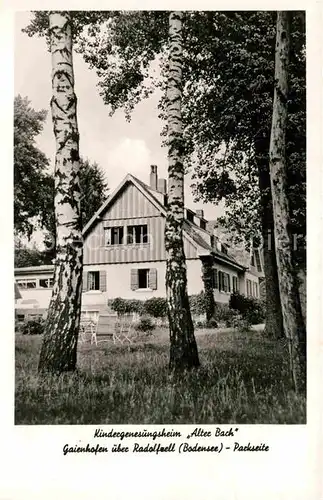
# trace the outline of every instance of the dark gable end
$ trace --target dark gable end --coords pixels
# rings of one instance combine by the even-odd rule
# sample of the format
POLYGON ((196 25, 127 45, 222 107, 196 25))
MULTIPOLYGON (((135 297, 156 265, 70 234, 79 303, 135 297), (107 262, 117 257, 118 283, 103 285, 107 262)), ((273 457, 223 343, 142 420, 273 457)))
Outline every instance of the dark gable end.
MULTIPOLYGON (((85 238, 102 219, 109 210, 113 211, 113 205, 119 203, 122 195, 129 186, 133 186, 139 190, 141 196, 145 198, 158 212, 162 216, 166 216, 166 206, 154 195, 154 191, 146 184, 132 175, 128 174, 113 193, 109 197, 88 223, 83 230, 83 237, 85 238)), ((194 225, 185 219, 183 228, 184 232, 184 236, 196 247, 198 253, 203 254, 207 254, 209 253, 223 262, 245 271, 245 267, 233 258, 230 254, 226 254, 215 249, 194 229, 194 225)), ((124 213, 122 217, 116 217, 116 219, 123 218, 128 218, 129 214, 124 213)), ((204 231, 209 235, 210 235, 210 231, 204 231)), ((136 285, 133 281, 132 286, 135 287, 136 285)), ((110 220, 114 220, 112 216, 110 220)))

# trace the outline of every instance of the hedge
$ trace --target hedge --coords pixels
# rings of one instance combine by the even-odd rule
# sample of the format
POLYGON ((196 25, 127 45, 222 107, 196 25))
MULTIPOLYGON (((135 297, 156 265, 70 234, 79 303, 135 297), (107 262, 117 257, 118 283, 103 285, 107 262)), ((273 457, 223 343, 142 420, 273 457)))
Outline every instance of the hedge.
MULTIPOLYGON (((232 326, 238 315, 249 323, 254 324, 262 323, 264 321, 265 311, 263 302, 257 299, 244 296, 234 291, 230 297, 229 304, 215 303, 215 308, 213 317, 209 321, 214 325, 217 323, 224 323, 228 326, 232 326)), ((112 300, 110 304, 111 308, 120 315, 128 313, 136 313, 142 316, 149 316, 162 319, 167 317, 167 303, 165 298, 159 297, 155 297, 144 301, 138 300, 117 298, 112 300)), ((205 315, 207 307, 205 292, 198 294, 189 296, 189 301, 191 313, 193 317, 205 315)))
POLYGON ((235 292, 230 295, 229 307, 233 310, 237 311, 245 321, 246 320, 251 324, 259 324, 264 322, 265 318, 265 309, 264 302, 258 299, 251 297, 247 297, 237 292, 235 292))

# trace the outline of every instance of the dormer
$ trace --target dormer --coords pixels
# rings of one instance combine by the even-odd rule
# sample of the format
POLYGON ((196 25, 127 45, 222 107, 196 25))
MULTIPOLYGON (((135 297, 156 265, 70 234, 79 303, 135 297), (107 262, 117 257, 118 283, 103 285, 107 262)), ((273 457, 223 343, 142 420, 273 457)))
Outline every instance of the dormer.
POLYGON ((194 219, 194 212, 188 209, 186 209, 186 219, 191 222, 193 223, 195 222, 194 219))

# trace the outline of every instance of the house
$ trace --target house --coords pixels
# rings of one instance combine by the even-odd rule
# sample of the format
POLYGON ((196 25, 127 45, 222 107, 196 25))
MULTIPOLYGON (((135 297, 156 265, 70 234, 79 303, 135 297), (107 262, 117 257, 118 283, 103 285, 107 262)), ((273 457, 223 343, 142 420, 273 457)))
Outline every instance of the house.
POLYGON ((236 259, 241 264, 245 267, 245 278, 239 291, 248 297, 261 298, 265 298, 265 291, 264 258, 262 248, 251 246, 251 249, 247 250, 245 243, 234 243, 234 235, 217 220, 207 222, 207 229, 211 234, 215 234, 217 239, 220 241, 223 246, 230 249, 230 255, 236 259))
MULTIPOLYGON (((84 309, 96 311, 107 306, 110 300, 117 297, 128 299, 148 299, 152 297, 162 297, 166 295, 165 282, 166 260, 164 244, 164 234, 167 200, 167 188, 165 179, 158 179, 157 167, 152 165, 149 186, 129 173, 83 229, 84 245, 84 259, 82 305, 84 309)), ((184 248, 187 265, 188 295, 199 294, 204 288, 202 277, 203 265, 212 265, 215 302, 228 303, 231 292, 237 290, 242 293, 259 297, 259 276, 252 266, 247 267, 235 258, 227 245, 222 243, 214 230, 208 230, 203 210, 192 211, 186 208, 183 235, 184 248)), ((40 308, 48 307, 53 281, 53 265, 15 269, 15 278, 24 300, 32 298, 37 300, 40 308)))

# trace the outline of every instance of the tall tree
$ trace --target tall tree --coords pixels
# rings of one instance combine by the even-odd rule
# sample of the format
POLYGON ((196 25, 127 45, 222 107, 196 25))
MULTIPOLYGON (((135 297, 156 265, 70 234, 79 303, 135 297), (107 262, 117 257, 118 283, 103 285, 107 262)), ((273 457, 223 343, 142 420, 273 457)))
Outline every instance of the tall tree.
MULTIPOLYGON (((266 329, 269 336, 281 336, 283 331, 273 233, 273 221, 269 171, 269 147, 272 104, 275 32, 275 18, 273 12, 212 12, 194 11, 185 13, 183 65, 183 87, 182 114, 186 142, 185 161, 196 173, 196 195, 204 201, 217 202, 224 198, 230 215, 229 222, 234 222, 239 231, 255 237, 255 227, 259 228, 258 236, 262 237, 265 257, 266 293, 267 306, 266 329), (245 227, 241 227, 241 202, 245 216, 245 227), (216 159, 224 145, 226 153, 216 159)), ((105 30, 101 30, 101 21, 79 39, 78 50, 82 52, 86 61, 97 70, 101 95, 112 111, 124 106, 127 117, 140 99, 146 98, 157 88, 165 89, 163 81, 149 73, 150 63, 156 58, 160 60, 162 74, 166 74, 167 54, 167 12, 121 12, 109 25, 109 38, 106 42, 105 30), (129 37, 132 42, 129 50, 129 37)), ((295 234, 305 237, 305 116, 305 30, 304 15, 298 12, 293 21, 291 78, 292 86, 289 101, 290 118, 288 125, 288 163, 289 195, 291 202, 291 220, 295 234)), ((305 264, 302 240, 298 239, 297 253, 305 264)), ((161 99, 161 117, 166 118, 166 99, 161 99)))
POLYGON ((46 264, 43 251, 42 253, 34 244, 32 247, 28 247, 20 240, 19 236, 15 235, 14 248, 14 266, 18 268, 24 267, 35 266, 46 264))
POLYGON ((301 310, 298 286, 293 260, 292 243, 292 236, 290 232, 290 217, 286 160, 286 133, 288 109, 287 105, 288 99, 288 82, 290 35, 290 12, 277 12, 277 27, 275 65, 275 80, 273 110, 270 145, 270 176, 273 207, 275 245, 277 261, 279 286, 285 334, 287 338, 290 356, 290 363, 293 380, 296 391, 304 391, 306 387, 306 332, 301 310))
MULTIPOLYGON (((275 12, 220 12, 186 11, 184 29, 182 114, 185 142, 185 162, 196 173, 196 194, 204 201, 218 202, 224 197, 228 216, 228 224, 235 227, 249 239, 250 232, 256 242, 255 227, 264 242, 266 285, 267 291, 266 330, 270 336, 280 336, 283 331, 273 233, 273 221, 269 171, 269 148, 273 90, 275 36, 275 12), (224 144, 226 153, 221 154, 224 144)), ((109 105, 112 113, 123 106, 128 117, 139 100, 149 96, 156 89, 164 90, 165 82, 157 72, 150 73, 150 64, 157 59, 160 64, 162 75, 166 74, 168 25, 168 13, 161 11, 137 12, 95 13, 86 17, 91 26, 82 33, 82 16, 77 13, 77 51, 82 53, 86 62, 96 69, 99 79, 99 89, 105 103, 109 105)), ((304 12, 297 12, 293 17, 291 44, 289 111, 286 148, 287 152, 288 182, 292 229, 298 240, 296 257, 300 266, 305 267, 306 201, 306 177, 305 158, 306 154, 305 29, 304 12)), ((30 33, 45 33, 45 25, 39 13, 35 23, 26 30, 30 33)), ((161 117, 166 118, 166 99, 161 99, 161 117)))
POLYGON ((35 139, 41 133, 47 114, 46 110, 35 111, 27 97, 23 98, 19 95, 14 98, 14 225, 16 233, 22 235, 29 237, 37 224, 37 219, 41 219, 45 216, 44 205, 44 197, 41 187, 47 182, 48 174, 47 169, 49 162, 45 155, 36 145, 35 139), (35 188, 40 187, 37 196, 35 196, 35 188))
POLYGON ((182 157, 183 153, 183 135, 181 115, 182 75, 182 12, 171 12, 169 16, 169 52, 167 98, 168 132, 168 181, 169 185, 167 211, 165 230, 166 268, 166 285, 170 338, 170 371, 179 371, 198 366, 199 361, 196 341, 194 335, 194 329, 190 311, 187 289, 186 265, 183 244, 184 198, 184 170, 182 157))
POLYGON ((79 327, 81 303, 83 255, 81 212, 80 203, 81 199, 79 173, 79 137, 77 119, 77 102, 74 90, 73 51, 71 14, 67 12, 49 12, 49 32, 52 67, 52 92, 51 107, 54 133, 56 141, 55 176, 55 210, 57 245, 57 251, 55 265, 53 290, 46 321, 38 368, 40 372, 50 372, 59 373, 76 369, 78 331, 79 327))

